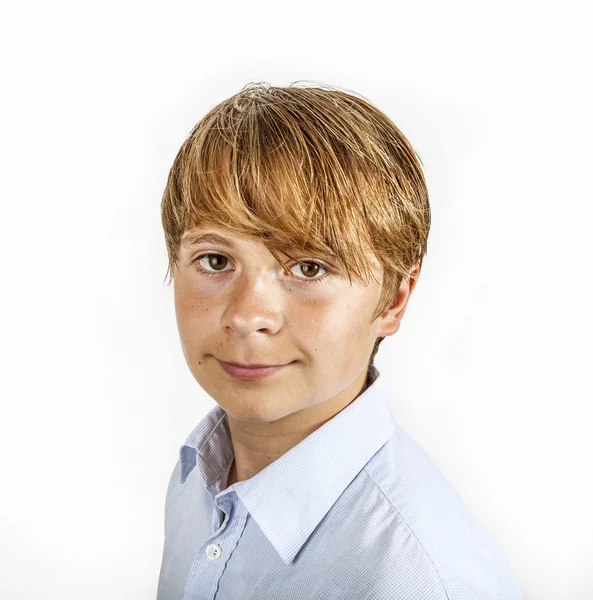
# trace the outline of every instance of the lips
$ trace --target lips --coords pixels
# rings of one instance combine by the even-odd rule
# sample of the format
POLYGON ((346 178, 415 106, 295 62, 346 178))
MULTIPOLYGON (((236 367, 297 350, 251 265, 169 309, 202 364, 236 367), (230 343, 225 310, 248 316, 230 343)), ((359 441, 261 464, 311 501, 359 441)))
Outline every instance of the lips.
POLYGON ((251 365, 247 367, 240 366, 217 359, 217 360, 221 367, 226 373, 234 378, 243 379, 262 379, 281 371, 283 370, 292 363, 277 365, 260 367, 251 365))
POLYGON ((228 361, 224 361, 221 359, 217 359, 221 362, 223 362, 229 365, 238 367, 246 369, 251 368, 267 368, 285 366, 290 363, 273 364, 255 363, 244 363, 228 361))
POLYGON ((283 366, 285 365, 277 364, 245 364, 233 362, 226 361, 222 361, 222 362, 226 362, 226 364, 230 364, 230 365, 242 368, 263 368, 272 367, 283 366))

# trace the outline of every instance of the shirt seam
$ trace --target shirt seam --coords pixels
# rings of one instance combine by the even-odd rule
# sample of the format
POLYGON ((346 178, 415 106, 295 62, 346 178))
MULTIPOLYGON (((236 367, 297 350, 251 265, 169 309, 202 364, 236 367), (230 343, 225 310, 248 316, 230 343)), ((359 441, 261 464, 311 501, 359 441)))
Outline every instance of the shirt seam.
POLYGON ((399 510, 385 493, 382 488, 368 471, 366 465, 363 469, 368 478, 372 481, 375 486, 400 517, 416 540, 429 559, 439 579, 447 600, 451 600, 448 593, 438 568, 434 562, 431 556, 413 529, 399 510))

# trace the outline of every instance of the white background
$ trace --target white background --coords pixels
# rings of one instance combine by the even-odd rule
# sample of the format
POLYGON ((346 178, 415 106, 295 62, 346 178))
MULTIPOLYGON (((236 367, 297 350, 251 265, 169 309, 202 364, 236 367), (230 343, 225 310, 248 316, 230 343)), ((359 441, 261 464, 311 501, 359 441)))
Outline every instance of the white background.
POLYGON ((286 86, 298 79, 338 86, 359 92, 388 114, 411 141, 424 163, 433 213, 428 255, 399 333, 385 340, 375 362, 391 387, 393 414, 434 459, 471 511, 506 551, 528 600, 590 600, 593 596, 592 292, 593 100, 591 16, 586 2, 298 2, 28 2, 4 8, 0 19, 1 93, 0 129, 1 159, 0 399, 0 599, 5 600, 146 600, 155 598, 161 556, 166 485, 184 439, 215 402, 195 383, 182 356, 174 317, 173 288, 165 286, 166 252, 160 220, 160 201, 168 170, 183 139, 206 111, 253 80, 286 86))

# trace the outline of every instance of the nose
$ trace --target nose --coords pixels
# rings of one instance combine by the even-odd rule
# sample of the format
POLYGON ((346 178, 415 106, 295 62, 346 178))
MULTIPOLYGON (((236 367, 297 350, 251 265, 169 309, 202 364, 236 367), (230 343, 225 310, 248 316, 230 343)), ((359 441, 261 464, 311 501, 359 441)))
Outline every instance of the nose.
POLYGON ((261 331, 270 334, 274 334, 282 327, 283 319, 283 302, 280 290, 273 274, 265 274, 260 272, 251 276, 245 274, 236 282, 229 298, 228 304, 223 314, 224 324, 232 329, 238 335, 247 336, 254 332, 261 331))

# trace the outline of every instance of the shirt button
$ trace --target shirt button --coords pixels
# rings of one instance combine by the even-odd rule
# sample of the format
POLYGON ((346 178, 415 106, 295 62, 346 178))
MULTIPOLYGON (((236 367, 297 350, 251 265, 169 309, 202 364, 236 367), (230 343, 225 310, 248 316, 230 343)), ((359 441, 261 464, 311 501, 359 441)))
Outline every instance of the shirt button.
POLYGON ((211 544, 207 547, 206 552, 206 554, 208 558, 212 560, 217 559, 221 556, 222 552, 222 548, 217 544, 211 544))

